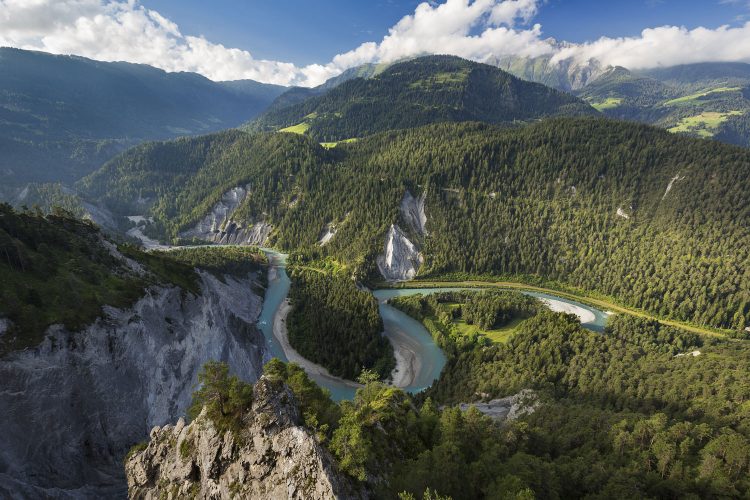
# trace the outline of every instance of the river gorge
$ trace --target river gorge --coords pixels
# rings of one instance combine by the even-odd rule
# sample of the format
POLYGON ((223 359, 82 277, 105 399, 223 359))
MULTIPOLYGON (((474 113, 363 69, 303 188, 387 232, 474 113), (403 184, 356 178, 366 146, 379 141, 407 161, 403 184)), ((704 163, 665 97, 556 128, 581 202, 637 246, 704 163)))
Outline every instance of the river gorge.
MULTIPOLYGON (((392 384, 412 393, 420 392, 431 385, 439 376, 446 362, 445 354, 435 343, 426 328, 418 321, 387 303, 389 299, 400 296, 437 293, 454 290, 481 290, 481 288, 451 287, 434 288, 393 288, 379 289, 372 292, 379 304, 379 309, 384 325, 384 334, 393 345, 397 364, 392 377, 392 384)), ((331 375, 326 369, 302 357, 290 346, 286 336, 285 319, 291 307, 287 299, 291 283, 286 271, 286 255, 270 249, 263 249, 269 261, 268 285, 262 311, 257 323, 265 338, 269 355, 287 362, 295 362, 301 365, 311 378, 330 391, 334 400, 352 399, 359 385, 354 382, 331 375)), ((522 292, 538 298, 552 310, 574 314, 579 317, 584 327, 597 332, 603 332, 609 314, 585 304, 545 293, 528 291, 522 292)))

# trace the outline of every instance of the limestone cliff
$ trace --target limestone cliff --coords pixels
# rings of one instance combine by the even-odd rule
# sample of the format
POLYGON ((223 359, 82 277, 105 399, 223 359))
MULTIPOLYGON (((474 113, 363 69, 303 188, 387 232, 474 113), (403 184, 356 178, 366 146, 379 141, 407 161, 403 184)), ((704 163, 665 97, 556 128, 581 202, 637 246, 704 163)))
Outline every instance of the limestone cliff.
POLYGON ((383 254, 379 255, 377 259, 378 268, 382 276, 389 281, 401 281, 413 279, 422 263, 422 257, 417 247, 396 224, 392 224, 387 233, 384 248, 383 254))
POLYGON ((248 195, 250 189, 250 185, 235 187, 225 193, 222 197, 200 221, 192 228, 180 234, 181 237, 188 239, 198 239, 218 244, 257 245, 263 245, 272 231, 272 226, 263 222, 258 222, 251 224, 244 224, 233 219, 233 214, 248 195))
POLYGON ((249 381, 257 380, 267 356, 263 337, 255 325, 262 306, 262 298, 254 292, 254 278, 220 280, 207 273, 201 273, 201 293, 193 296, 176 287, 153 287, 130 309, 106 308, 104 316, 82 331, 70 332, 59 326, 50 328, 44 342, 37 348, 9 354, 0 360, 0 498, 116 498, 125 496, 126 486, 121 460, 131 445, 147 438, 149 429, 175 420, 187 410, 200 367, 208 360, 226 361, 234 373, 249 381))
POLYGON ((427 232, 426 228, 427 218, 425 210, 426 192, 424 192, 418 197, 415 198, 408 189, 402 198, 400 206, 400 212, 408 227, 415 233, 420 236, 426 236, 427 232))
POLYGON ((204 412, 187 426, 181 418, 174 426, 155 427, 151 432, 149 445, 144 449, 131 455, 125 465, 130 498, 147 500, 188 498, 207 499, 249 498, 260 499, 309 499, 360 498, 362 494, 355 490, 346 476, 339 472, 332 457, 301 424, 301 416, 293 394, 287 387, 261 378, 254 388, 252 409, 243 417, 242 430, 235 435, 231 430, 221 435, 204 412))
POLYGON ((377 257, 377 266, 382 276, 388 281, 406 281, 414 278, 423 262, 423 257, 420 250, 420 245, 428 234, 426 228, 427 218, 425 210, 426 192, 415 198, 408 189, 402 198, 399 208, 400 220, 405 223, 406 232, 397 224, 391 225, 386 235, 383 253, 377 257))

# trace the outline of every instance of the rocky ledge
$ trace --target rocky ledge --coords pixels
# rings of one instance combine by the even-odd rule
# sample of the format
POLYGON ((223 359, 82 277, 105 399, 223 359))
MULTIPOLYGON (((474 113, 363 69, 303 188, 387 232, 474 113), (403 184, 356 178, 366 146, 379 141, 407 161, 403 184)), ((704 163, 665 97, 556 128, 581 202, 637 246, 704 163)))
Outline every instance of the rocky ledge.
POLYGON ((146 448, 131 454, 125 464, 129 495, 133 499, 168 499, 187 498, 208 499, 241 498, 276 499, 304 499, 361 498, 346 476, 339 472, 333 458, 301 424, 302 420, 294 395, 285 385, 272 383, 263 376, 254 386, 252 408, 243 416, 242 429, 238 434, 231 431, 220 434, 204 412, 188 425, 181 419, 173 426, 155 427, 150 434, 150 441, 146 448))

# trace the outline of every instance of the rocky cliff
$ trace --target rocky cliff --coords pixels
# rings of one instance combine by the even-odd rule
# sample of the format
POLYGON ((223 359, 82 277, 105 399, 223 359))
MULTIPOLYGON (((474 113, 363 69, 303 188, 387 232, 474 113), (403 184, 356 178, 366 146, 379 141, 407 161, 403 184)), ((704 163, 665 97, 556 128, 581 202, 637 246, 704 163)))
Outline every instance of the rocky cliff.
POLYGON ((386 235, 383 253, 377 257, 377 266, 382 276, 388 281, 406 281, 415 277, 423 261, 423 257, 420 251, 420 243, 428 233, 426 229, 427 218, 425 210, 426 191, 416 198, 407 190, 404 194, 399 207, 400 218, 405 224, 407 231, 402 230, 397 224, 392 224, 386 235))
POLYGON ((226 361, 234 373, 249 381, 257 380, 267 356, 263 337, 255 326, 262 304, 262 298, 253 292, 254 278, 220 280, 208 273, 201 273, 201 292, 196 296, 174 287, 152 287, 130 310, 107 308, 104 316, 82 331, 70 332, 58 326, 48 329, 46 340, 35 349, 10 354, 0 360, 0 498, 124 498, 126 489, 121 460, 131 445, 145 439, 153 426, 175 421, 189 405, 199 369, 208 360, 226 361))
POLYGON ((220 244, 253 245, 263 245, 273 229, 269 224, 262 222, 251 224, 244 224, 233 219, 233 214, 247 196, 250 189, 250 185, 235 187, 225 193, 220 200, 211 209, 209 213, 192 228, 180 234, 181 237, 188 239, 197 239, 220 244))
POLYGON ((173 426, 156 427, 151 431, 149 444, 145 449, 130 455, 125 465, 130 499, 168 499, 187 498, 210 499, 246 498, 269 499, 309 499, 360 498, 348 479, 338 471, 332 457, 301 424, 301 417, 293 394, 286 386, 274 384, 262 377, 254 387, 252 409, 243 416, 242 429, 237 435, 230 431, 220 435, 205 412, 188 425, 181 419, 173 426))
POLYGON ((402 198, 400 206, 400 212, 408 227, 413 231, 420 236, 426 236, 427 232, 426 228, 427 218, 425 210, 426 192, 424 192, 418 197, 414 197, 408 189, 402 198))
POLYGON ((418 248, 397 225, 392 224, 387 233, 383 253, 377 257, 377 266, 382 276, 389 281, 403 281, 413 279, 416 275, 418 270, 421 265, 423 260, 418 248))

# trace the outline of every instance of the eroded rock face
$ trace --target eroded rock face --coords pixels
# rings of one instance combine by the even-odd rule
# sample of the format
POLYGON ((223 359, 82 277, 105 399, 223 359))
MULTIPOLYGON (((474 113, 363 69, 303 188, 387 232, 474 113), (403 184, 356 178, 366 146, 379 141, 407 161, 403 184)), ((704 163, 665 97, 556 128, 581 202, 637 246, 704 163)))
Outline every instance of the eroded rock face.
POLYGON ((274 384, 262 377, 253 389, 254 399, 251 410, 244 416, 242 432, 235 437, 231 431, 220 435, 204 412, 187 426, 181 418, 176 424, 153 428, 147 449, 131 456, 125 464, 129 495, 133 499, 186 498, 211 499, 246 498, 269 499, 309 499, 362 498, 347 478, 338 471, 332 457, 301 424, 301 417, 294 396, 286 386, 274 384))
POLYGON ((472 406, 476 407, 480 412, 490 417, 499 422, 508 421, 513 421, 523 416, 531 414, 537 409, 540 403, 537 394, 533 391, 529 389, 525 389, 514 395, 503 398, 495 399, 485 403, 481 402, 473 403, 462 403, 458 405, 462 411, 466 411, 472 406))
POLYGON ((203 240, 218 244, 253 245, 263 245, 272 231, 272 226, 263 222, 259 222, 252 224, 243 224, 233 219, 233 214, 248 195, 250 185, 235 187, 223 195, 221 200, 213 206, 209 213, 191 229, 180 234, 181 238, 203 240))
POLYGON ((425 210, 426 192, 423 192, 417 199, 407 190, 402 198, 400 206, 400 212, 403 218, 411 230, 421 236, 427 235, 426 227, 427 219, 425 210))
POLYGON ((417 272, 423 261, 422 255, 417 247, 396 224, 392 224, 387 232, 384 247, 384 253, 378 256, 377 261, 378 268, 382 276, 389 281, 401 281, 413 279, 416 276, 417 272))
POLYGON ((255 326, 263 301, 252 289, 255 280, 226 278, 226 284, 208 273, 201 273, 201 294, 194 296, 174 287, 153 287, 129 310, 106 308, 104 316, 81 332, 69 332, 58 326, 49 328, 46 340, 36 349, 10 354, 0 360, 0 426, 2 433, 0 452, 0 498, 114 498, 126 496, 126 484, 121 459, 133 444, 144 440, 153 426, 172 422, 185 413, 191 399, 199 369, 207 360, 222 360, 229 364, 232 372, 249 381, 257 381, 267 357, 263 336, 255 326))
POLYGON ((416 198, 407 190, 404 194, 399 207, 400 216, 407 228, 407 233, 396 224, 391 225, 386 235, 383 253, 377 257, 377 266, 382 276, 389 281, 404 281, 414 279, 423 261, 423 257, 420 251, 420 242, 428 234, 426 228, 427 218, 425 210, 426 191, 416 198))

